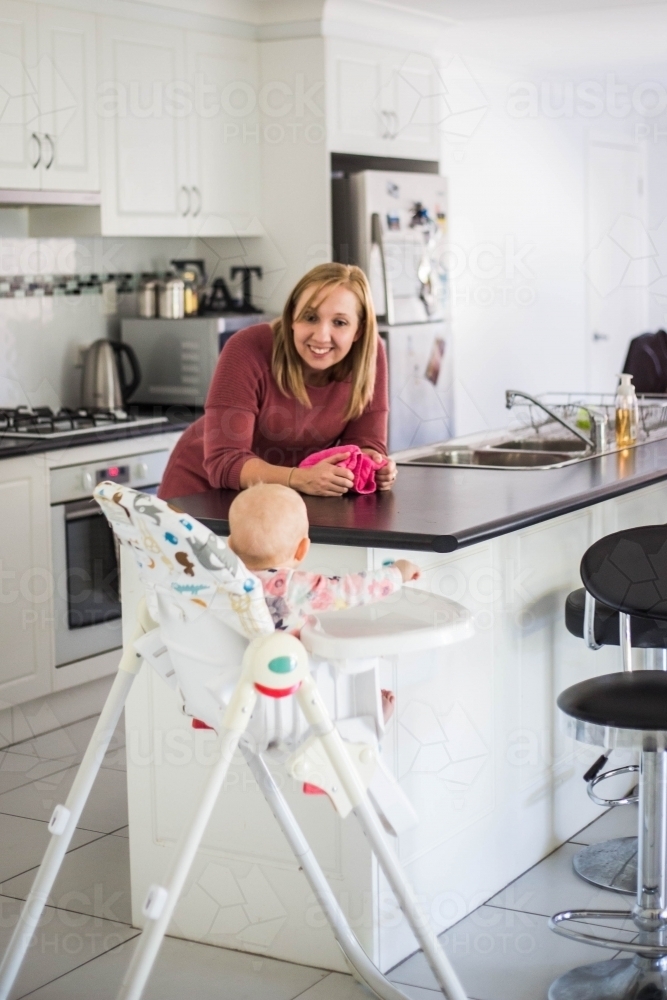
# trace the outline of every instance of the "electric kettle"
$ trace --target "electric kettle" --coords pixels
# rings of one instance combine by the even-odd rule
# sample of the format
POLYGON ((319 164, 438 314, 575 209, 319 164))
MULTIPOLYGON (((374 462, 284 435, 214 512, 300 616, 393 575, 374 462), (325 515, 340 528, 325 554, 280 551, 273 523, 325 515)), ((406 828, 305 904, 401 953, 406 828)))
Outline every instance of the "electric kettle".
POLYGON ((90 410, 121 411, 140 383, 141 375, 139 364, 134 350, 127 343, 101 339, 92 343, 85 353, 83 361, 82 392, 81 403, 82 407, 90 410), (131 378, 127 381, 123 360, 123 354, 127 357, 131 371, 131 378))

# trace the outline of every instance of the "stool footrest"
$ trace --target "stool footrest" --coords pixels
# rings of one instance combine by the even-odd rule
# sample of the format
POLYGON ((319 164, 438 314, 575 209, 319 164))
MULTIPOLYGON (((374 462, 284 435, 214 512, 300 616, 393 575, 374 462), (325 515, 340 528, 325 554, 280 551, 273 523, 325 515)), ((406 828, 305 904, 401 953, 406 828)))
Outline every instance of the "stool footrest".
POLYGON ((661 959, 667 957, 667 944, 659 945, 621 941, 598 934, 586 933, 567 926, 570 921, 583 921, 596 919, 611 920, 632 920, 632 915, 630 911, 607 910, 569 910, 557 913, 549 919, 549 928, 556 933, 566 938, 586 944, 590 944, 606 948, 611 950, 629 952, 649 958, 661 959))
POLYGON ((629 793, 623 797, 615 799, 608 799, 595 795, 594 788, 604 780, 624 774, 639 773, 639 765, 633 764, 611 769, 597 774, 587 782, 587 789, 589 797, 595 804, 605 807, 612 807, 638 803, 639 799, 638 794, 629 793))

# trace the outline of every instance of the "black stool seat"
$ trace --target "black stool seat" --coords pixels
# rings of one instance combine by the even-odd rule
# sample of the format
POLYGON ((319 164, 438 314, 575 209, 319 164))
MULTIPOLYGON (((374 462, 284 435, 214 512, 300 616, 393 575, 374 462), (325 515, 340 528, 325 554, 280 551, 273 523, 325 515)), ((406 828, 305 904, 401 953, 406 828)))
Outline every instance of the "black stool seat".
POLYGON ((564 713, 580 721, 594 725, 620 729, 650 731, 667 731, 667 673, 660 671, 640 671, 632 673, 619 673, 604 675, 573 685, 560 694, 557 701, 558 706, 564 713))
POLYGON ((615 610, 628 614, 652 618, 667 618, 667 524, 635 528, 608 535, 591 546, 584 555, 581 565, 581 576, 586 589, 599 601, 615 610))
MULTIPOLYGON (((632 646, 636 648, 667 648, 667 620, 662 620, 632 616, 631 621, 632 646)), ((598 645, 619 645, 619 613, 596 599, 594 630, 595 640, 598 645)), ((565 605, 565 624, 570 633, 580 638, 584 638, 585 589, 581 588, 568 594, 565 605)))

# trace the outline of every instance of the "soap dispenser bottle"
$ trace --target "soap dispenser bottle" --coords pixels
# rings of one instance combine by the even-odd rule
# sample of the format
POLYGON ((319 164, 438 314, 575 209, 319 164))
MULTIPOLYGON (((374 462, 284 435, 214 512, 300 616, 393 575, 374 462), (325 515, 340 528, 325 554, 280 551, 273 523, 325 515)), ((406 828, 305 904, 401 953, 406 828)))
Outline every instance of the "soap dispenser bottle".
POLYGON ((635 388, 632 382, 633 375, 627 373, 623 373, 619 375, 620 380, 615 399, 615 425, 616 443, 618 447, 627 447, 636 443, 638 428, 638 403, 635 388))

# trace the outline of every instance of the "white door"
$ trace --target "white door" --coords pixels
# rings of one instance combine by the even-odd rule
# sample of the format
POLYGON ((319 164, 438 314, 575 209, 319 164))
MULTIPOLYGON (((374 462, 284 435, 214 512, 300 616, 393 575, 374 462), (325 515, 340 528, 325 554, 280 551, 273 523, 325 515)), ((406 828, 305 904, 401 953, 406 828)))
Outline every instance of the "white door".
POLYGON ((105 235, 179 236, 188 234, 193 207, 187 168, 187 119, 191 109, 185 77, 184 32, 170 27, 101 17, 98 27, 100 35, 100 60, 97 111, 103 137, 101 169, 102 179, 102 228, 105 235))
POLYGON ((40 109, 39 130, 42 144, 41 185, 43 189, 89 191, 99 190, 98 149, 96 107, 95 44, 95 20, 92 14, 40 6, 38 10, 38 34, 40 109))
POLYGON ((40 186, 38 123, 38 107, 39 101, 37 71, 36 25, 36 8, 34 4, 13 0, 0 0, 0 187, 7 188, 36 189, 40 186))
POLYGON ((643 166, 641 152, 636 146, 591 140, 589 148, 587 198, 587 240, 585 264, 588 314, 588 390, 596 392, 614 393, 618 381, 616 376, 622 370, 630 339, 646 331, 648 267, 650 263, 650 241, 645 229, 643 166))
POLYGON ((191 228, 192 234, 212 236, 261 235, 263 231, 259 221, 260 189, 260 146, 257 97, 258 92, 257 51, 255 43, 192 32, 187 35, 188 76, 194 95, 194 108, 189 120, 190 129, 188 182, 192 193, 191 228))

